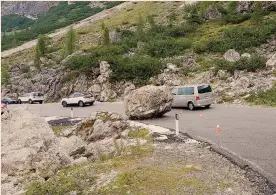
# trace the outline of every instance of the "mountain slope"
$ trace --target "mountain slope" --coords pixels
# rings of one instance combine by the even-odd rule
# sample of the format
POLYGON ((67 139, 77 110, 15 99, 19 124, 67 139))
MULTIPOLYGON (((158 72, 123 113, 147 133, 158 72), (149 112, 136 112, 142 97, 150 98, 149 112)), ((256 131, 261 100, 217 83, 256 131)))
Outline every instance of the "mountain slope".
MULTIPOLYGON (((274 55, 276 47, 275 40, 276 15, 275 11, 267 10, 264 4, 258 5, 257 3, 251 4, 247 12, 240 8, 242 3, 230 2, 201 2, 197 4, 187 6, 185 2, 128 2, 120 5, 111 13, 103 12, 92 22, 87 21, 76 25, 77 39, 76 45, 78 51, 74 55, 64 59, 60 57, 62 34, 53 38, 51 46, 55 51, 48 53, 42 61, 41 68, 45 71, 37 72, 31 60, 34 56, 31 50, 26 50, 3 60, 4 67, 10 67, 9 71, 13 78, 19 75, 11 72, 25 60, 24 66, 33 71, 24 72, 24 79, 30 83, 25 86, 16 86, 12 78, 12 93, 20 93, 37 85, 50 99, 55 100, 74 91, 90 91, 99 95, 99 99, 106 101, 122 97, 124 87, 132 89, 147 84, 164 85, 175 85, 206 82, 212 83, 218 102, 233 101, 248 97, 251 93, 261 90, 270 90, 273 86, 275 79, 273 68, 275 62, 274 55), (102 21, 110 32, 109 36, 111 44, 104 45, 103 40, 102 21), (41 81, 33 79, 47 76, 48 80, 52 80, 50 87, 41 81), (110 71, 107 78, 97 71, 106 68, 110 71), (47 75, 48 69, 56 73, 47 75), (251 6, 261 7, 260 12, 251 6), (62 73, 55 72, 59 71, 62 66, 62 73), (230 56, 236 56, 235 60, 230 56)), ((258 96, 266 98, 270 95, 258 96)), ((273 89, 269 94, 274 93, 273 89)))

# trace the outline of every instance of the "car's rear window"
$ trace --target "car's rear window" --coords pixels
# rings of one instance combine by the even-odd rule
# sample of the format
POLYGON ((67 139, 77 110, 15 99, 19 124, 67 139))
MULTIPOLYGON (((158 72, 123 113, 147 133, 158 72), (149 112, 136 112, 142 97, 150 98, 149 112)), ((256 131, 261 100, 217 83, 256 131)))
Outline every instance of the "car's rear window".
POLYGON ((200 94, 212 92, 212 89, 210 85, 204 85, 196 87, 198 88, 198 93, 200 94))

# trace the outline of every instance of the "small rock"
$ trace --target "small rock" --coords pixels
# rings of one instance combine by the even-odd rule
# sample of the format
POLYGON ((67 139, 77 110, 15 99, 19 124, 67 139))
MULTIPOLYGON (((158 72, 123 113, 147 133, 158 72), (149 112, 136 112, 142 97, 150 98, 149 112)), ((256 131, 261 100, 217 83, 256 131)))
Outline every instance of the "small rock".
POLYGON ((155 140, 162 141, 167 140, 169 138, 165 135, 161 135, 160 137, 155 138, 155 140))
POLYGON ((234 62, 240 60, 240 54, 233 49, 229 49, 224 55, 224 59, 230 62, 234 62))
POLYGON ((87 157, 81 157, 73 161, 73 164, 80 164, 88 161, 87 157))
POLYGON ((251 58, 251 55, 248 53, 243 53, 241 56, 241 58, 251 58))
POLYGON ((266 68, 269 69, 276 69, 276 52, 266 63, 266 68))
POLYGON ((194 165, 186 165, 185 168, 191 169, 193 166, 194 165))

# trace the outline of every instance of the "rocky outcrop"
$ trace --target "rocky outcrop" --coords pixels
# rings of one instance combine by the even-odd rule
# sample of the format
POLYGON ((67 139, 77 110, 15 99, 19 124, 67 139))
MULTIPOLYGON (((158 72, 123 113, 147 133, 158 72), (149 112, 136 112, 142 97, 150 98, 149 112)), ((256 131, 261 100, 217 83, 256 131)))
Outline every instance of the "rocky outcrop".
MULTIPOLYGON (((237 11, 239 13, 249 13, 253 12, 254 8, 254 1, 240 1, 238 2, 237 11)), ((276 9, 276 2, 274 1, 264 1, 262 2, 261 3, 262 9, 264 10, 271 11, 275 11, 276 9)))
POLYGON ((248 13, 253 11, 253 7, 252 7, 254 2, 252 1, 240 1, 238 2, 237 11, 239 13, 248 13))
POLYGON ((222 15, 221 13, 216 6, 211 5, 211 6, 208 7, 205 12, 204 17, 205 19, 210 20, 217 19, 221 17, 222 15))
POLYGON ((11 14, 18 14, 23 16, 27 16, 29 15, 33 16, 37 16, 48 11, 48 9, 59 4, 59 1, 22 1, 18 2, 10 1, 3 1, 1 7, 1 16, 11 14))
POLYGON ((72 160, 63 149, 58 139, 44 119, 39 117, 32 113, 24 105, 10 110, 9 110, 2 115, 1 142, 1 177, 4 173, 9 178, 9 181, 2 182, 2 192, 10 192, 10 187, 14 185, 17 189, 11 194, 16 194, 20 191, 23 190, 20 181, 18 185, 13 184, 14 178, 21 178, 27 175, 32 175, 34 174, 42 179, 47 179, 56 173, 60 169, 71 164, 72 160))
MULTIPOLYGON (((46 101, 55 101, 68 96, 74 92, 80 92, 91 93, 97 101, 106 101, 113 100, 124 95, 124 89, 130 86, 129 90, 133 90, 133 86, 130 82, 110 83, 109 78, 111 73, 110 66, 107 62, 103 61, 99 63, 99 68, 88 69, 85 74, 75 71, 73 71, 60 64, 55 64, 49 67, 44 64, 41 65, 41 71, 39 72, 34 68, 33 63, 24 63, 17 65, 11 66, 9 70, 9 85, 1 88, 2 96, 16 96, 15 98, 26 93, 34 91, 39 91, 43 93, 46 101)), ((63 60, 62 65, 73 56, 78 55, 87 55, 84 53, 81 54, 77 52, 63 60)), ((41 60, 46 63, 51 60, 45 57, 41 60)))
MULTIPOLYGON (((124 147, 135 144, 135 140, 133 138, 129 138, 128 135, 129 131, 138 130, 137 126, 130 125, 130 123, 120 115, 115 113, 107 112, 102 112, 100 111, 96 113, 93 113, 88 117, 82 121, 71 128, 65 130, 59 134, 61 141, 65 145, 64 150, 75 160, 73 163, 81 161, 86 161, 88 160, 93 161, 99 158, 104 154, 112 154, 116 153, 119 147, 124 147)), ((146 140, 140 140, 142 144, 146 140)))
POLYGON ((240 60, 241 56, 240 58, 240 54, 233 49, 228 49, 230 50, 226 51, 224 55, 223 54, 224 59, 230 62, 234 62, 240 60))
POLYGON ((272 70, 276 69, 276 52, 266 63, 266 68, 270 69, 274 69, 272 70))
POLYGON ((164 86, 156 86, 148 85, 135 90, 131 92, 130 93, 129 95, 125 97, 124 102, 125 111, 127 115, 130 119, 144 119, 151 118, 160 117, 171 110, 171 106, 173 98, 171 92, 172 94, 171 88, 164 86))

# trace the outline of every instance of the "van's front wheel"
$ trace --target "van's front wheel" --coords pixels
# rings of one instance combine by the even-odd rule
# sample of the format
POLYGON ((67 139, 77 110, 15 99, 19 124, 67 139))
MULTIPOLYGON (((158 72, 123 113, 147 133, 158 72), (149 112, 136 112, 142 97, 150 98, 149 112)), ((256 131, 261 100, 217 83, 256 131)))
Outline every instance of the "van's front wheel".
POLYGON ((189 110, 193 111, 194 109, 194 104, 191 102, 189 102, 188 105, 189 110))

